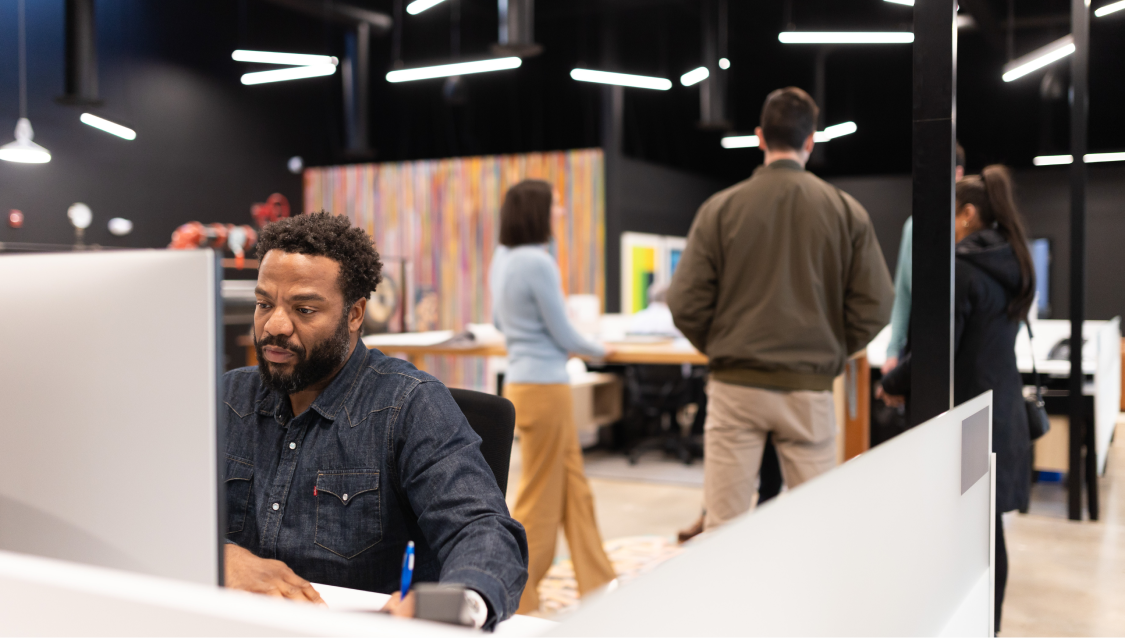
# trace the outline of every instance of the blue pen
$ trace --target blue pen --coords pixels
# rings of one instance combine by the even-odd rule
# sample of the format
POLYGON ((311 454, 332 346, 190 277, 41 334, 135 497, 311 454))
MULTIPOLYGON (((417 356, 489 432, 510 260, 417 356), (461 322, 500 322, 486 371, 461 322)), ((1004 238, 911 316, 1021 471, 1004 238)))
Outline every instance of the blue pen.
POLYGON ((414 563, 415 545, 413 541, 408 541, 404 554, 400 586, 400 600, 405 598, 409 590, 411 585, 414 567, 414 563))

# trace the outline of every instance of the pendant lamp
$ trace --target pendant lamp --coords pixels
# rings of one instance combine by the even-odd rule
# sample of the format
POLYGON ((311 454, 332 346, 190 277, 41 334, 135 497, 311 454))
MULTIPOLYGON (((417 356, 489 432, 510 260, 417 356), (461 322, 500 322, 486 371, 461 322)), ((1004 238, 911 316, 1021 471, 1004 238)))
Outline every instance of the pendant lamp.
POLYGON ((51 155, 45 148, 33 142, 34 133, 30 122, 27 116, 26 33, 25 0, 18 0, 19 72, 20 116, 15 129, 15 141, 4 145, 0 147, 0 160, 24 163, 45 163, 50 161, 51 155))

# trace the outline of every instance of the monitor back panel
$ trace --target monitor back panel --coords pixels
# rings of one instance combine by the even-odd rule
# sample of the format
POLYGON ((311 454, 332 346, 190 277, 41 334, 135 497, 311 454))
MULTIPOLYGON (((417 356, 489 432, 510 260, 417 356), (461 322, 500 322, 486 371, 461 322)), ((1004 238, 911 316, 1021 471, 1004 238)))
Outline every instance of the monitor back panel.
POLYGON ((32 554, 209 584, 219 581, 219 545, 217 395, 217 325, 216 268, 212 251, 150 251, 0 256, 0 549, 32 554))

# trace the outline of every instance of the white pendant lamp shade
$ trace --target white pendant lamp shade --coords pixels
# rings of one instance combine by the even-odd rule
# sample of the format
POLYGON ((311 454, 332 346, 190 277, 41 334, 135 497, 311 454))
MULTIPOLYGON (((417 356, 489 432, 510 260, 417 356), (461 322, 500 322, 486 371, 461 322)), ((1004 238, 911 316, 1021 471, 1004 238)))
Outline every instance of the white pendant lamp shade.
POLYGON ((23 163, 48 163, 51 159, 51 155, 45 148, 33 142, 34 133, 30 121, 26 118, 20 118, 15 129, 15 136, 16 140, 0 147, 0 160, 23 163))

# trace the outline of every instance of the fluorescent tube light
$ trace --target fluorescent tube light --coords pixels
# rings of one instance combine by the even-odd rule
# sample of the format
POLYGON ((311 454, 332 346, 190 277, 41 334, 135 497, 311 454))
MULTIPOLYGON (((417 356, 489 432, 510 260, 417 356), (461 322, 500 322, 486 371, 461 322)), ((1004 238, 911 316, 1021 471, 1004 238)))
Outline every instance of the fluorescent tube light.
POLYGON ((1096 17, 1102 17, 1125 9, 1125 0, 1120 0, 1120 1, 1109 4, 1099 8, 1094 12, 1096 17))
POLYGON ((884 0, 887 2, 913 7, 915 3, 914 0, 884 0))
POLYGON ((808 32, 788 31, 780 33, 778 37, 781 43, 792 44, 875 44, 912 43, 915 35, 911 32, 808 32))
MULTIPOLYGON (((829 141, 836 138, 856 132, 857 128, 855 123, 850 121, 826 127, 825 131, 819 131, 814 134, 814 141, 819 143, 829 141)), ((747 135, 745 136, 729 136, 722 138, 721 143, 722 147, 727 149, 738 148, 755 148, 759 146, 759 138, 755 135, 747 135)))
POLYGON ((727 149, 736 148, 757 148, 759 145, 759 138, 755 135, 748 135, 746 136, 730 136, 722 138, 721 143, 722 147, 727 149))
POLYGON ((819 131, 814 134, 814 142, 826 142, 836 138, 856 132, 858 126, 853 122, 850 121, 826 127, 825 131, 819 131))
POLYGON ((572 69, 571 74, 572 79, 580 81, 624 86, 628 87, 660 90, 669 90, 672 86, 672 82, 664 78, 660 78, 583 69, 572 69))
MULTIPOLYGON (((1069 154, 1065 155, 1043 156, 1038 156, 1033 159, 1033 165, 1038 166, 1063 165, 1071 164, 1073 160, 1073 156, 1069 154)), ((1110 153, 1089 153, 1084 156, 1085 163, 1095 163, 1121 161, 1125 161, 1125 152, 1114 152, 1110 153)))
POLYGON ((338 62, 337 58, 331 56, 245 50, 235 50, 232 54, 232 59, 241 62, 261 63, 282 65, 307 66, 329 64, 336 65, 338 62))
POLYGON ((130 141, 136 139, 136 134, 134 130, 89 113, 83 113, 80 117, 80 121, 83 123, 111 134, 130 141))
POLYGON ((299 66, 244 74, 241 79, 242 84, 250 85, 332 75, 336 72, 336 66, 332 64, 317 64, 319 65, 299 66))
POLYGON ((699 67, 682 75, 680 79, 683 86, 687 87, 698 83, 708 78, 709 76, 709 70, 705 67, 699 67))
POLYGON ((412 15, 416 15, 443 2, 445 0, 415 0, 406 6, 406 11, 412 15))
POLYGON ((730 68, 730 63, 729 59, 724 57, 719 59, 718 64, 721 69, 726 70, 730 68))
POLYGON ((416 68, 395 70, 387 73, 386 80, 393 83, 463 75, 519 68, 523 61, 518 57, 505 57, 500 58, 416 68))
POLYGON ((1065 57, 1071 54, 1075 51, 1073 35, 1067 35, 1008 63, 1004 66, 1003 81, 1008 82, 1018 79, 1065 57))

